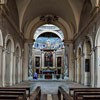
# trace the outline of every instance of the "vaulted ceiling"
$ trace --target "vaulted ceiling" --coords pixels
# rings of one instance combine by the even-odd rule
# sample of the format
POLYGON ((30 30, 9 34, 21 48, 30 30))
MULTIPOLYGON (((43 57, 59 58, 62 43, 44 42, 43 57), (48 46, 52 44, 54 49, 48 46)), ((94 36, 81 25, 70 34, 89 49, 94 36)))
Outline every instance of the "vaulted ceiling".
MULTIPOLYGON (((70 33, 71 31, 72 33, 72 34, 78 31, 80 21, 80 17, 82 12, 83 6, 85 1, 90 1, 92 6, 93 7, 94 7, 97 0, 16 0, 17 9, 18 11, 19 20, 19 24, 20 32, 21 30, 24 34, 25 32, 32 21, 33 21, 38 17, 42 15, 46 15, 47 14, 59 16, 59 18, 60 18, 65 22, 62 22, 67 24, 66 25, 66 27, 65 24, 62 25, 64 26, 69 30, 68 28, 70 28, 70 33), (72 31, 73 30, 75 31, 72 31)), ((69 32, 67 33, 68 34, 69 32)))

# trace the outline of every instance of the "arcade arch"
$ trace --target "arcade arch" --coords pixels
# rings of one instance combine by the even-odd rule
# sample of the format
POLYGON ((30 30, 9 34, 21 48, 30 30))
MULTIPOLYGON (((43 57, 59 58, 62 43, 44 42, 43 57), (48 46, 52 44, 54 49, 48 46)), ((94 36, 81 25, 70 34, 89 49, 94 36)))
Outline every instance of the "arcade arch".
POLYGON ((14 66, 13 68, 14 62, 13 64, 14 60, 14 54, 13 56, 14 50, 14 42, 12 36, 8 34, 5 39, 5 48, 3 54, 3 78, 4 84, 2 85, 10 86, 8 85, 12 85, 12 76, 13 70, 14 66))

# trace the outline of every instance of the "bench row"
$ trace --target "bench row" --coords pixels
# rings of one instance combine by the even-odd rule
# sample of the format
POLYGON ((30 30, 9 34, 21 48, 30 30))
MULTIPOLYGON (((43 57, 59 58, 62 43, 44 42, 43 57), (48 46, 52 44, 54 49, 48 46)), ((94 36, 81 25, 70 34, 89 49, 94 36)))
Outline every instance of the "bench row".
POLYGON ((74 100, 100 100, 100 88, 77 88, 71 87, 73 88, 69 88, 69 94, 72 98, 73 97, 74 100))
POLYGON ((40 100, 37 98, 41 93, 41 92, 40 89, 41 91, 40 87, 37 87, 35 91, 34 90, 32 94, 30 94, 30 87, 0 87, 0 100, 27 100, 29 98, 31 100, 40 100), (39 95, 38 96, 38 91, 40 91, 39 95), (33 99, 33 94, 35 96, 33 99))

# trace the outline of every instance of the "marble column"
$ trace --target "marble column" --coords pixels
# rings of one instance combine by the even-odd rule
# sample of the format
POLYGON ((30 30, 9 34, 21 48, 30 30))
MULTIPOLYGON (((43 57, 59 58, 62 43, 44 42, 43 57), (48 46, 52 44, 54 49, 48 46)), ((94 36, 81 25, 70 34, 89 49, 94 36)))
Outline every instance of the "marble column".
POLYGON ((28 71, 28 77, 31 79, 33 79, 33 75, 32 64, 32 44, 33 46, 32 42, 30 45, 29 43, 29 50, 28 63, 28 69, 29 73, 28 71))
POLYGON ((90 63, 91 67, 91 86, 94 87, 94 49, 92 49, 91 54, 91 65, 90 63))
POLYGON ((2 63, 2 56, 3 58, 2 53, 2 47, 0 45, 0 86, 2 86, 2 73, 3 75, 2 70, 2 66, 3 68, 2 63))
POLYGON ((16 65, 16 56, 14 52, 14 58, 13 62, 14 60, 13 64, 14 62, 13 70, 13 74, 12 72, 13 77, 13 81, 12 84, 15 84, 16 82, 16 74, 15 73, 16 69, 15 71, 16 65))
POLYGON ((68 66, 69 74, 69 79, 73 81, 74 79, 74 72, 73 59, 74 61, 73 56, 73 43, 69 43, 69 48, 68 55, 69 67, 68 66))
POLYGON ((97 55, 98 57, 97 53, 97 49, 95 47, 94 54, 94 87, 97 87, 97 55))
POLYGON ((97 46, 95 51, 96 53, 96 61, 95 70, 96 68, 95 73, 98 75, 94 78, 97 78, 95 79, 97 82, 97 83, 96 87, 100 87, 100 46, 97 46))
POLYGON ((22 56, 20 56, 20 82, 22 82, 22 56))
POLYGON ((12 76, 14 64, 14 52, 11 52, 11 60, 10 64, 11 62, 10 67, 10 86, 12 86, 12 82, 13 76, 12 76))
POLYGON ((69 68, 68 64, 69 66, 68 62, 69 64, 68 59, 69 46, 67 43, 64 43, 65 47, 64 54, 64 79, 68 79, 68 73, 69 75, 68 70, 68 66, 69 68))
POLYGON ((74 79, 75 77, 74 81, 77 82, 77 58, 75 58, 75 70, 74 74, 75 72, 75 76, 74 79))
POLYGON ((21 73, 21 63, 20 65, 21 59, 20 60, 21 57, 19 55, 18 60, 18 83, 20 83, 21 73))
POLYGON ((5 73, 6 61, 6 48, 5 50, 6 45, 4 45, 4 48, 2 54, 3 52, 3 59, 2 72, 2 78, 3 86, 5 86, 6 85, 5 80, 5 73))
POLYGON ((42 64, 42 69, 44 66, 44 52, 42 50, 42 60, 41 58, 42 64))
POLYGON ((56 59, 55 52, 53 52, 53 66, 55 69, 56 64, 55 66, 56 62, 56 59))
POLYGON ((81 58, 81 84, 84 84, 84 79, 85 67, 83 66, 85 66, 84 53, 82 53, 81 58))
POLYGON ((29 52, 29 48, 28 44, 30 43, 27 42, 25 43, 24 44, 24 53, 23 66, 23 81, 29 80, 28 79, 28 60, 29 52))

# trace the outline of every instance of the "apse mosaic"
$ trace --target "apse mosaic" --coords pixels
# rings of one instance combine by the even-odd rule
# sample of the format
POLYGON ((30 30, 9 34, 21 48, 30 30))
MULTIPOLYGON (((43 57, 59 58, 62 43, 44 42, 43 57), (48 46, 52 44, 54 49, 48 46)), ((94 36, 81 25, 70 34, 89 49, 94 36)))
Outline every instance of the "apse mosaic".
POLYGON ((34 37, 35 41, 33 47, 37 49, 53 49, 54 50, 59 49, 64 47, 63 42, 62 42, 64 37, 62 32, 57 26, 50 24, 46 24, 41 26, 36 30, 34 37), (39 34, 40 33, 42 34, 39 34))
POLYGON ((44 37, 41 37, 37 38, 37 39, 34 44, 34 48, 41 49, 58 49, 63 48, 63 43, 59 37, 50 37, 52 38, 44 37))

